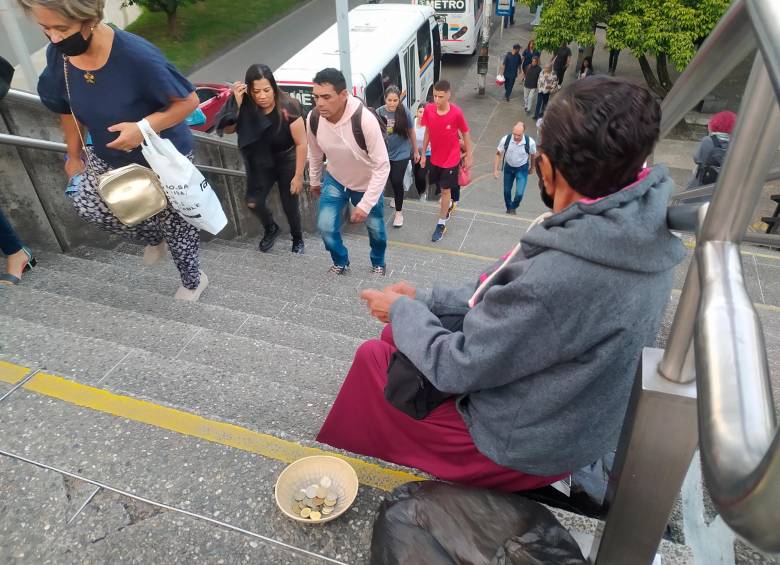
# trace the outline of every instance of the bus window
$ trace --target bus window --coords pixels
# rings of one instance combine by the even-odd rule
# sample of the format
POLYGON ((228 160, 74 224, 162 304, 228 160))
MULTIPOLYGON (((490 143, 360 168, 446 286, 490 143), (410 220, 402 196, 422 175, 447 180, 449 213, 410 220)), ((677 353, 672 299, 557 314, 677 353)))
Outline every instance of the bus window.
POLYGON ((483 2, 483 0, 475 0, 474 5, 474 13, 475 17, 477 16, 482 8, 483 2))
POLYGON ((406 99, 406 106, 411 109, 417 98, 416 86, 417 70, 417 61, 415 44, 413 42, 404 53, 404 62, 407 94, 406 99))
POLYGON ((440 78, 440 64, 442 53, 439 26, 437 25, 432 28, 433 39, 434 61, 434 82, 438 82, 440 78))
POLYGON ((417 32, 417 39, 419 62, 420 69, 422 68, 426 61, 432 54, 432 47, 430 33, 430 26, 427 20, 419 29, 417 32))
POLYGON ((384 95, 381 77, 378 74, 367 86, 365 90, 365 101, 367 106, 374 108, 378 108, 384 104, 384 95))
POLYGON ((382 82, 383 90, 387 88, 388 86, 393 85, 397 86, 400 90, 404 91, 404 86, 401 81, 402 81, 399 56, 397 54, 385 67, 382 71, 382 82))

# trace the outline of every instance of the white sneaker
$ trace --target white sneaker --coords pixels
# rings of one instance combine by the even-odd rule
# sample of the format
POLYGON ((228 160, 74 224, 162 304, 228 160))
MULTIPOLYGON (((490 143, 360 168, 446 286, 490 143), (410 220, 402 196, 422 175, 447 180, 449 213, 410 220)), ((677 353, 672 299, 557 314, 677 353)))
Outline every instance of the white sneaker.
POLYGON ((427 195, 425 192, 421 194, 419 200, 421 202, 426 202, 427 200, 427 195))
POLYGON ((200 281, 199 286, 195 289, 188 289, 184 286, 180 286, 176 293, 174 298, 177 300, 189 301, 193 302, 197 301, 204 290, 208 287, 209 283, 208 278, 204 272, 200 270, 200 281))
POLYGON ((403 226, 403 216, 402 212, 396 212, 394 218, 393 223, 393 227, 395 228, 399 228, 403 226))
POLYGON ((148 244, 145 248, 142 262, 144 266, 151 266, 159 263, 165 258, 168 253, 168 246, 164 239, 160 244, 153 246, 148 244))

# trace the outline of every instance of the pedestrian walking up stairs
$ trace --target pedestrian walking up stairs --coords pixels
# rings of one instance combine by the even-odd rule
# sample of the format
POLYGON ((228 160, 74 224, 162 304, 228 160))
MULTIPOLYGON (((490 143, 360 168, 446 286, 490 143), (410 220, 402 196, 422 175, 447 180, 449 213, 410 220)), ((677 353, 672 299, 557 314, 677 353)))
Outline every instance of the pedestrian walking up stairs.
MULTIPOLYGON (((128 561, 143 563, 202 562, 321 563, 322 558, 268 542, 268 538, 344 563, 366 563, 374 512, 391 488, 423 474, 349 453, 362 483, 357 500, 347 515, 327 525, 304 527, 281 516, 274 501, 273 488, 277 476, 289 461, 312 453, 336 451, 313 441, 360 342, 378 335, 382 325, 370 318, 357 296, 362 287, 378 287, 403 279, 422 287, 439 280, 456 284, 473 279, 487 263, 472 258, 394 246, 388 249, 388 277, 370 275, 366 238, 345 236, 354 258, 349 276, 327 274, 330 261, 319 240, 307 239, 307 255, 293 255, 280 241, 270 254, 258 254, 254 242, 214 240, 203 244, 202 266, 212 283, 198 304, 172 301, 178 278, 171 262, 143 268, 140 247, 124 243, 111 250, 83 247, 66 254, 41 253, 38 268, 25 276, 24 285, 0 291, 0 450, 49 466, 45 469, 8 457, 0 457, 0 562, 102 563, 128 561), (42 370, 22 387, 13 387, 27 372, 25 368, 42 370)), ((597 521, 556 510, 561 521, 586 543, 597 521)), ((671 562, 688 563, 686 548, 665 541, 661 548, 671 562)))

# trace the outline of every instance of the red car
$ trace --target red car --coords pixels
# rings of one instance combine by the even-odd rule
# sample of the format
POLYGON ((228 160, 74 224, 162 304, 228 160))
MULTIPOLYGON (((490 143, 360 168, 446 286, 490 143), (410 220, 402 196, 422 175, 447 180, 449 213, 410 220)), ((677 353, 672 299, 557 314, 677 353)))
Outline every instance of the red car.
POLYGON ((203 83, 195 85, 196 89, 196 93, 200 101, 199 107, 206 116, 206 122, 198 126, 190 126, 195 130, 210 133, 215 128, 215 118, 226 102, 228 98, 232 95, 231 85, 227 83, 203 83))

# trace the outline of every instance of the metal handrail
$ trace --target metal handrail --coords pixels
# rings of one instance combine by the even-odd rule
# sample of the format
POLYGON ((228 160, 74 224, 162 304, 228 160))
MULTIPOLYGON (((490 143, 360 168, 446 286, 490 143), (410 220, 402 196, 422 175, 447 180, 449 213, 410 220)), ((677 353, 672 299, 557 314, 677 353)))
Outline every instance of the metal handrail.
MULTIPOLYGON (((693 189, 687 190, 674 194, 671 199, 672 203, 679 202, 684 202, 695 198, 711 196, 714 192, 715 188, 715 184, 706 184, 693 189)), ((780 166, 775 166, 766 176, 765 182, 769 182, 775 180, 780 179, 780 166)))
MULTIPOLYGON (((0 145, 7 145, 63 153, 67 153, 67 147, 64 143, 0 133, 0 145)), ((242 170, 223 168, 200 164, 196 163, 196 167, 203 172, 206 172, 228 176, 245 177, 246 173, 242 170)))
POLYGON ((694 336, 700 446, 704 476, 717 509, 728 525, 756 547, 769 552, 780 552, 780 530, 776 525, 780 504, 780 431, 776 427, 766 350, 760 321, 744 285, 739 248, 780 143, 780 12, 776 0, 736 0, 668 95, 663 105, 662 136, 669 132, 679 120, 749 53, 755 43, 759 45, 728 152, 705 216, 700 223, 696 253, 682 292, 665 355, 657 371, 672 382, 686 383, 686 360, 694 336))
MULTIPOLYGON (((15 89, 10 89, 7 95, 8 99, 29 104, 45 107, 42 102, 39 96, 31 93, 15 89)), ((192 132, 194 137, 199 141, 203 143, 233 149, 237 149, 237 144, 233 142, 224 139, 199 132, 192 132)))

